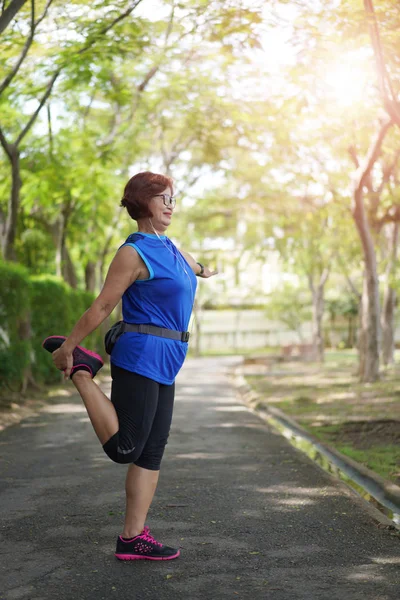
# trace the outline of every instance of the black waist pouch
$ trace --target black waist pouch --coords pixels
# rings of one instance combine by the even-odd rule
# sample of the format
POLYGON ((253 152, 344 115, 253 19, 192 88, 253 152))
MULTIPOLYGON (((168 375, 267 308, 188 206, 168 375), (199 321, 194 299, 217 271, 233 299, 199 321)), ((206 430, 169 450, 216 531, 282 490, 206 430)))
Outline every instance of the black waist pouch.
POLYGON ((104 339, 105 351, 110 355, 117 340, 120 335, 124 333, 125 327, 124 328, 125 323, 121 320, 114 324, 107 332, 104 339))
POLYGON ((105 344, 105 350, 110 355, 116 342, 120 335, 126 332, 138 332, 144 334, 150 334, 164 338, 187 342, 188 342, 190 334, 189 332, 182 332, 152 325, 150 324, 136 324, 126 323, 122 321, 119 321, 112 326, 106 333, 104 342, 105 344))

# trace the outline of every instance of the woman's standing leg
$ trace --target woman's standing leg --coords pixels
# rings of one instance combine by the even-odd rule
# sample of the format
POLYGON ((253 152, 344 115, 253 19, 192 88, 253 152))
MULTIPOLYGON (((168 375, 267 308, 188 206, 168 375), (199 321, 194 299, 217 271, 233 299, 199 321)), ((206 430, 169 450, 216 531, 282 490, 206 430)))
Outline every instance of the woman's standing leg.
POLYGON ((128 469, 125 486, 126 498, 126 507, 124 528, 122 534, 123 538, 130 539, 138 535, 143 531, 148 511, 153 499, 157 486, 159 475, 159 470, 155 471, 142 468, 132 463, 128 469))
POLYGON ((126 509, 124 529, 122 536, 128 539, 133 537, 143 531, 148 511, 154 496, 158 481, 161 461, 168 438, 172 419, 175 385, 164 385, 160 383, 157 408, 150 433, 139 458, 129 467, 126 479, 126 509))

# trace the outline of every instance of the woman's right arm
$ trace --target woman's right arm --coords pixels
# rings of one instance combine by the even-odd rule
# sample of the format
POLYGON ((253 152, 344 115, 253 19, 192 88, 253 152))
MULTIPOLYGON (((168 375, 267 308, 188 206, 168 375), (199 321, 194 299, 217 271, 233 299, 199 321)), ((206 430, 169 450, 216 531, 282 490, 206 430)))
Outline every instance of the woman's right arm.
POLYGON ((109 268, 104 285, 99 295, 94 301, 90 308, 83 314, 74 327, 71 333, 60 348, 53 353, 53 361, 57 368, 62 369, 66 369, 65 376, 69 376, 69 372, 72 367, 72 353, 76 346, 102 323, 107 318, 118 303, 127 288, 139 277, 142 267, 142 261, 135 249, 130 246, 124 246, 118 251, 109 268))

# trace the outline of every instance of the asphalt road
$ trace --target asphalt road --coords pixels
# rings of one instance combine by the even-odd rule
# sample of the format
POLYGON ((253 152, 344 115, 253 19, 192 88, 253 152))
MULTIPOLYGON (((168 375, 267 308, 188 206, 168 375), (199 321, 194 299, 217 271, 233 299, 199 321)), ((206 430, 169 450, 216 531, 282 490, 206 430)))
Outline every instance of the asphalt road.
POLYGON ((123 600, 217 600, 221 599, 284 600, 398 600, 400 596, 400 545, 398 536, 380 527, 358 499, 262 423, 239 403, 227 374, 232 358, 188 360, 178 379, 176 408, 170 439, 163 462, 159 487, 147 521, 154 536, 167 544, 181 546, 181 558, 166 562, 136 561, 124 564, 113 557, 116 537, 121 529, 124 500, 124 478, 126 467, 112 463, 101 450, 81 403, 70 385, 65 388, 65 396, 56 398, 46 411, 0 433, 1 480, 0 593, 1 600, 123 600))

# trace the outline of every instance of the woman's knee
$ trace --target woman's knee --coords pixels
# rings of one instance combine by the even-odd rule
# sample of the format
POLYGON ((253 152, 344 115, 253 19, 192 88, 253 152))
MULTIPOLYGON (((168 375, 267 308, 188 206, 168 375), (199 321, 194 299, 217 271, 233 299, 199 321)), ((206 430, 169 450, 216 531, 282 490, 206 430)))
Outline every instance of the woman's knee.
POLYGON ((120 441, 119 432, 116 432, 103 446, 103 450, 112 461, 119 464, 125 464, 134 463, 141 456, 142 452, 142 448, 135 446, 128 448, 120 448, 120 441))
POLYGON ((150 470, 160 470, 161 463, 163 456, 165 448, 165 444, 155 447, 145 447, 143 451, 139 457, 133 462, 138 466, 150 470))

